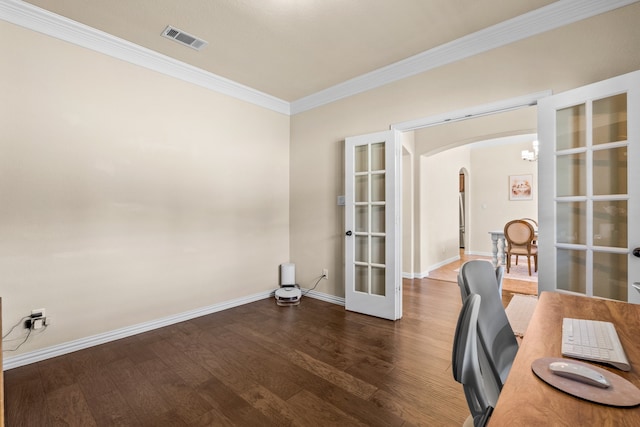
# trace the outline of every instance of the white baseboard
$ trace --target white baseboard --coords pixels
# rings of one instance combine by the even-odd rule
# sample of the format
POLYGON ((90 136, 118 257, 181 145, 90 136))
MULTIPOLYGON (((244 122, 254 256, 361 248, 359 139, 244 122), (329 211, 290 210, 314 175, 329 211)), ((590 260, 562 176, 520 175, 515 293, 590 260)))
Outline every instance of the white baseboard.
POLYGON ((470 252, 465 252, 466 255, 483 256, 491 257, 494 255, 490 252, 486 252, 472 251, 468 251, 470 252))
POLYGON ((319 292, 315 291, 309 291, 306 295, 304 289, 303 291, 304 295, 312 298, 321 300, 327 302, 343 306, 345 306, 345 300, 343 297, 339 297, 332 295, 319 292))
POLYGON ((264 299, 273 296, 273 292, 264 292, 240 298, 158 319, 83 338, 76 340, 18 355, 4 358, 3 363, 3 370, 11 369, 66 354, 94 346, 124 338, 184 321, 264 299))
MULTIPOLYGON (((73 352, 156 329, 242 305, 273 297, 274 291, 256 294, 224 302, 155 320, 134 325, 103 333, 18 355, 4 358, 3 363, 3 371, 34 363, 73 352)), ((339 297, 310 290, 305 296, 344 306, 344 298, 339 297)))
POLYGON ((414 278, 416 278, 420 279, 429 277, 429 273, 434 270, 444 266, 450 263, 460 260, 460 255, 456 255, 456 256, 450 258, 442 261, 436 264, 429 266, 426 272, 422 272, 415 274, 414 273, 414 278))

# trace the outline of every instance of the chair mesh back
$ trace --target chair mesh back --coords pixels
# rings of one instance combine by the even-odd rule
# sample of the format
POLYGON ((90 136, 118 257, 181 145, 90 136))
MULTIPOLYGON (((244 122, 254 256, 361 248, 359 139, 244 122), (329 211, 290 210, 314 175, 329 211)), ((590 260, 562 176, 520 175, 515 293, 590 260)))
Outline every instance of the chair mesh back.
POLYGON ((488 419, 495 405, 495 399, 491 400, 487 393, 479 360, 479 353, 477 327, 478 316, 482 298, 474 293, 465 298, 458 320, 454 337, 452 360, 452 368, 454 379, 463 385, 465 395, 475 426, 484 425, 488 419))
POLYGON ((461 281, 466 295, 476 294, 481 296, 482 300, 478 320, 478 332, 482 346, 488 357, 490 366, 496 382, 501 389, 508 374, 518 349, 517 341, 506 316, 501 296, 498 291, 498 287, 496 270, 491 263, 483 260, 471 260, 462 265, 460 272, 461 281))

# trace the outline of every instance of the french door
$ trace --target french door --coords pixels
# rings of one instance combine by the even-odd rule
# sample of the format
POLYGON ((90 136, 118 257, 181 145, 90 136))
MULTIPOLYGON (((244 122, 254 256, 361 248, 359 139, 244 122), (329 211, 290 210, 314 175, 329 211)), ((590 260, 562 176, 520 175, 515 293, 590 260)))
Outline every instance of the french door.
POLYGON ((401 173, 400 133, 396 131, 387 131, 348 138, 345 145, 345 184, 345 306, 348 310, 392 320, 402 318, 402 306, 400 209, 401 203, 400 179, 401 173))
POLYGON ((539 290, 555 290, 636 303, 640 303, 640 291, 633 284, 640 281, 640 254, 634 255, 640 244, 640 72, 635 72, 542 99, 538 102, 540 151, 539 160, 539 290))

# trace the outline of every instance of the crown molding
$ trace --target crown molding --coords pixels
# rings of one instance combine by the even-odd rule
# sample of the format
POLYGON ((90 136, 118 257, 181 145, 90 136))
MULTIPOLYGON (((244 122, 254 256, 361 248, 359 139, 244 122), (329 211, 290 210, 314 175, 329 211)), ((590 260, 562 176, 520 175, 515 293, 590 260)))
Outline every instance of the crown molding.
POLYGON ((545 32, 637 2, 639 0, 561 0, 554 3, 460 38, 400 61, 346 81, 298 100, 291 102, 291 114, 297 114, 360 93, 445 65, 545 32))
POLYGON ((0 19, 161 73, 189 82, 214 91, 287 115, 300 113, 445 65, 569 24, 635 3, 640 0, 560 0, 549 5, 495 25, 357 77, 297 100, 291 103, 182 62, 93 28, 45 10, 20 0, 0 0, 0 19))
POLYGON ((50 12, 20 0, 1 0, 0 5, 0 19, 34 31, 84 47, 200 86, 286 115, 290 115, 290 106, 288 102, 177 60, 80 23, 50 12))

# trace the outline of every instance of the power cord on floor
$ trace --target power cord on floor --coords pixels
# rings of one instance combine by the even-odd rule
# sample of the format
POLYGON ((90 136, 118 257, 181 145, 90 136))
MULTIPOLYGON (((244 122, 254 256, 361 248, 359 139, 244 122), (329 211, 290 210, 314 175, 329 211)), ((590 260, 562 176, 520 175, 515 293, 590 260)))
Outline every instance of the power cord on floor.
POLYGON ((305 296, 310 292, 315 289, 321 280, 327 276, 323 274, 317 280, 313 287, 307 290, 306 292, 302 293, 302 296, 305 296))

